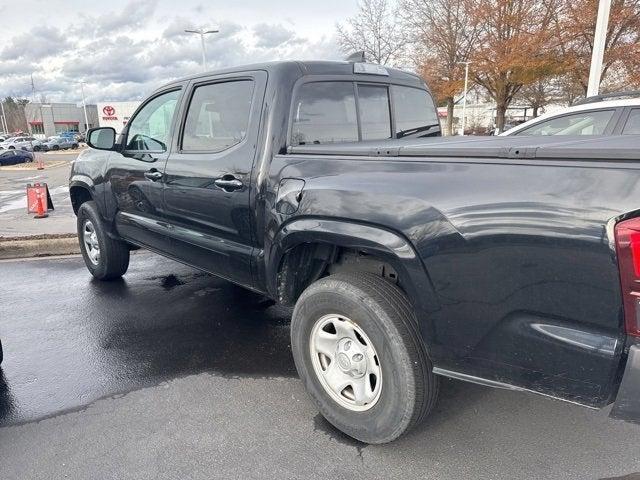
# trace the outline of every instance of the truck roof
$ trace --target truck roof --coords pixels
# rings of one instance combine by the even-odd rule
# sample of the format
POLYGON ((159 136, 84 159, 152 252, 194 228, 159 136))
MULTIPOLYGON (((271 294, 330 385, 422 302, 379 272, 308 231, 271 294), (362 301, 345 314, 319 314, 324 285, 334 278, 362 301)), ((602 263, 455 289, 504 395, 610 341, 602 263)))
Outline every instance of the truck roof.
MULTIPOLYGON (((222 69, 213 70, 179 78, 160 87, 161 89, 171 85, 184 82, 189 80, 221 74, 237 73, 247 71, 263 70, 269 72, 281 72, 297 70, 300 76, 311 75, 342 76, 353 76, 355 62, 341 61, 306 61, 289 60, 285 61, 278 61, 266 62, 230 67, 222 69)), ((376 81, 384 83, 389 80, 398 80, 404 83, 413 83, 417 86, 427 88, 426 83, 417 74, 389 67, 383 67, 389 75, 357 74, 360 77, 370 79, 375 78, 376 81)))
POLYGON ((356 143, 340 143, 292 146, 288 148, 288 153, 323 155, 410 157, 430 157, 542 159, 623 160, 640 160, 640 135, 616 135, 614 136, 542 136, 436 137, 404 140, 367 141, 356 143))

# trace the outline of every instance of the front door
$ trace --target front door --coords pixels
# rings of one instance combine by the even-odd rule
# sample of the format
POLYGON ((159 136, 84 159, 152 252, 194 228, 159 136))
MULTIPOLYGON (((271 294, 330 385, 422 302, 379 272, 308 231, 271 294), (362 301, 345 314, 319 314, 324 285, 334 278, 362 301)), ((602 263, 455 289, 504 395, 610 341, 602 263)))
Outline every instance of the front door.
POLYGON ((243 72, 241 76, 221 76, 195 82, 191 86, 188 106, 175 147, 166 164, 164 197, 167 218, 174 241, 174 256, 237 283, 252 286, 251 259, 253 248, 254 216, 250 206, 252 170, 256 153, 261 112, 267 76, 266 71, 243 72))
POLYGON ((175 114, 181 92, 179 88, 163 92, 150 98, 136 113, 122 135, 122 151, 111 153, 105 180, 110 183, 110 194, 106 200, 114 204, 116 213, 116 228, 121 236, 138 244, 163 251, 167 250, 170 238, 167 234, 167 224, 163 217, 163 171, 168 154, 175 114))

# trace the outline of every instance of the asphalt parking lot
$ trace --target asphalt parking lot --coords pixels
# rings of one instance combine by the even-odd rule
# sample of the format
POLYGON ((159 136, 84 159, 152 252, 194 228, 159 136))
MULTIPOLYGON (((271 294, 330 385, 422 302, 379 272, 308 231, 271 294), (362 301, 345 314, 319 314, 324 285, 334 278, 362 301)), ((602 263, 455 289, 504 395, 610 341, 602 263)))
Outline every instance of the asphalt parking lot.
POLYGON ((1 261, 0 334, 5 346, 5 361, 0 372, 0 479, 272 478, 403 478, 408 479, 511 478, 639 478, 633 474, 640 471, 640 427, 608 419, 606 411, 594 411, 532 395, 492 389, 454 381, 444 381, 440 400, 432 416, 414 432, 389 445, 367 446, 345 437, 321 418, 297 379, 290 352, 288 333, 290 311, 256 294, 149 253, 135 253, 130 269, 123 281, 108 283, 93 282, 79 257, 1 261))

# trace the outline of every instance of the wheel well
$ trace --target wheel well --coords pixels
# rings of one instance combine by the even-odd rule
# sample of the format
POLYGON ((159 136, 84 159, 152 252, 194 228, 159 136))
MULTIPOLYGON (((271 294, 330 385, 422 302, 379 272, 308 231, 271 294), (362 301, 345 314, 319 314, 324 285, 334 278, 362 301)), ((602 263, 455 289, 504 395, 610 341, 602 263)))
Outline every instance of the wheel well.
POLYGON ((398 273, 389 263, 369 252, 363 250, 340 247, 335 245, 319 243, 303 243, 286 252, 281 262, 277 278, 278 299, 281 303, 290 305, 295 303, 297 299, 306 287, 320 278, 339 272, 353 272, 358 271, 376 274, 400 286, 398 273))
POLYGON ((84 202, 91 201, 92 197, 90 192, 87 188, 80 186, 72 186, 70 189, 70 194, 73 210, 76 215, 79 208, 84 202))

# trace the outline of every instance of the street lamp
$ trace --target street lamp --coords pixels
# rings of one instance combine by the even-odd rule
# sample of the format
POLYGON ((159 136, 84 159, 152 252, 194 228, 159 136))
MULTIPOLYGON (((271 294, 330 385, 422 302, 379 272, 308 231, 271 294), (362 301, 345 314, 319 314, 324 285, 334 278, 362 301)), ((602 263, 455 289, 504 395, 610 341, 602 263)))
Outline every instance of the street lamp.
POLYGON ((457 63, 465 65, 465 77, 464 88, 463 107, 461 125, 460 131, 460 135, 464 136, 465 127, 466 121, 466 107, 468 87, 468 82, 469 64, 472 62, 466 61, 457 63))
POLYGON ((220 30, 206 30, 202 29, 194 30, 190 30, 186 29, 185 32, 188 33, 192 33, 200 35, 202 52, 202 63, 204 71, 208 70, 207 69, 206 58, 206 51, 204 37, 207 34, 218 33, 220 30))
POLYGON ((82 81, 80 82, 79 82, 81 87, 82 103, 83 107, 85 122, 85 126, 84 133, 86 133, 89 127, 87 114, 85 97, 84 92, 84 84, 86 84, 86 82, 82 81))
POLYGON ((587 97, 598 94, 601 75, 604 52, 606 44, 606 37, 611 4, 611 0, 599 0, 599 4, 593 46, 592 56, 587 93, 587 97))

